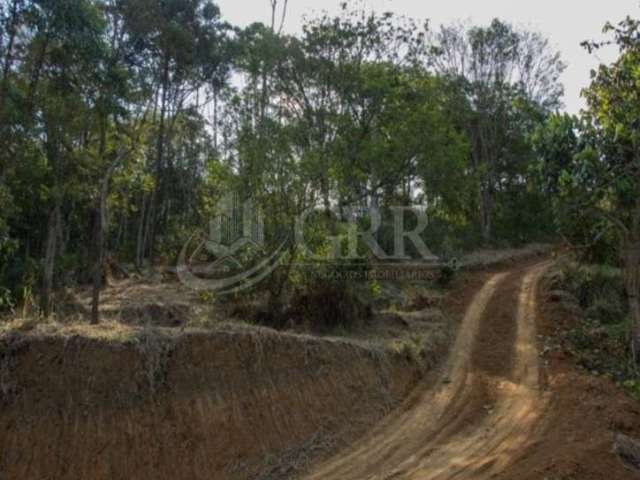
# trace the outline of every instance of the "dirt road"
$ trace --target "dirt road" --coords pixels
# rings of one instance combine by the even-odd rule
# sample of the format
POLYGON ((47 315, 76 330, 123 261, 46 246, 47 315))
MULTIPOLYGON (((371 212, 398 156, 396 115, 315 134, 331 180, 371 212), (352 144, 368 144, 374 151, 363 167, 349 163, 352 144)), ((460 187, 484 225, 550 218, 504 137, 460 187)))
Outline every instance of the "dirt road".
POLYGON ((451 355, 435 382, 436 386, 416 393, 403 409, 388 418, 364 439, 350 450, 320 466, 308 476, 308 480, 378 480, 405 479, 428 480, 465 479, 481 480, 502 472, 536 441, 543 428, 548 399, 539 386, 539 370, 535 328, 537 283, 547 265, 542 263, 529 268, 494 275, 476 295, 467 310, 451 355))

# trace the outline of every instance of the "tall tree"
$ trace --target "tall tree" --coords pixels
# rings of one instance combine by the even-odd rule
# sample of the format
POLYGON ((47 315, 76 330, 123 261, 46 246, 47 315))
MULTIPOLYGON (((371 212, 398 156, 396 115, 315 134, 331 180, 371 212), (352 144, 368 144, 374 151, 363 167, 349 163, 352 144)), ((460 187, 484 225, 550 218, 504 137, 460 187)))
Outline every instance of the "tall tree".
POLYGON ((480 221, 482 236, 487 243, 493 236, 495 200, 502 178, 502 165, 508 162, 509 148, 513 139, 505 127, 513 123, 515 115, 519 115, 529 110, 518 110, 518 98, 547 111, 558 107, 563 90, 559 78, 564 68, 558 53, 552 51, 547 40, 539 34, 519 29, 499 20, 495 20, 487 27, 471 27, 459 24, 441 28, 433 37, 434 54, 433 65, 439 73, 452 79, 462 90, 469 103, 469 116, 465 122, 471 142, 472 167, 478 179, 480 221))
MULTIPOLYGON (((618 59, 610 65, 602 65, 593 74, 592 84, 583 92, 589 106, 584 113, 587 126, 586 134, 592 139, 592 146, 581 155, 576 174, 569 182, 581 186, 579 201, 583 208, 590 208, 596 211, 616 229, 621 242, 619 251, 625 270, 625 283, 632 322, 632 351, 637 362, 640 351, 640 195, 640 85, 640 21, 628 17, 617 25, 606 24, 605 32, 613 34, 613 41, 621 51, 618 59)), ((585 43, 586 47, 592 50, 599 48, 603 43, 585 43)))
POLYGON ((138 62, 140 67, 147 70, 156 101, 154 115, 157 125, 156 143, 153 164, 155 185, 148 199, 144 200, 145 218, 141 218, 141 243, 138 249, 142 255, 146 251, 153 255, 158 230, 165 226, 170 212, 169 195, 172 183, 168 178, 175 167, 167 149, 175 120, 193 98, 203 87, 213 84, 218 85, 227 77, 229 66, 229 49, 227 36, 230 26, 220 18, 219 7, 207 0, 176 0, 165 2, 146 0, 127 0, 123 5, 124 27, 132 42, 139 46, 138 62))

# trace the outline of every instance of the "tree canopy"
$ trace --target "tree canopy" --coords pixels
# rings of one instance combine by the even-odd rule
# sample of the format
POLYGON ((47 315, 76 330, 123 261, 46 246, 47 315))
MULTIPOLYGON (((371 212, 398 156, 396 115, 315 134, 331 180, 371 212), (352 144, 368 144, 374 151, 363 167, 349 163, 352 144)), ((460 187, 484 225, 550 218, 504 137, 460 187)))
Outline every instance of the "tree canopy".
MULTIPOLYGON (((524 242, 553 234, 551 193, 555 195, 577 148, 572 120, 554 115, 561 106, 563 62, 543 36, 496 19, 487 26, 455 25, 434 29, 428 24, 344 3, 340 15, 321 14, 307 20, 299 36, 282 33, 287 4, 274 1, 271 25, 254 24, 242 29, 229 24, 215 3, 207 0, 3 0, 0 6, 0 160, 0 307, 9 307, 35 294, 45 314, 51 311, 54 293, 67 286, 93 283, 96 308, 104 275, 110 265, 129 265, 142 271, 150 265, 173 264, 187 239, 206 228, 219 200, 230 193, 257 201, 265 212, 266 229, 280 233, 291 229, 291 219, 312 206, 326 210, 419 205, 427 210, 432 224, 423 234, 430 248, 444 256, 480 245, 524 242)), ((623 123, 634 113, 599 106, 598 131, 633 144, 633 131, 614 128, 611 118, 623 123)), ((345 219, 332 217, 323 228, 334 234, 345 219)), ((592 105, 610 105, 612 99, 594 91, 592 105)))

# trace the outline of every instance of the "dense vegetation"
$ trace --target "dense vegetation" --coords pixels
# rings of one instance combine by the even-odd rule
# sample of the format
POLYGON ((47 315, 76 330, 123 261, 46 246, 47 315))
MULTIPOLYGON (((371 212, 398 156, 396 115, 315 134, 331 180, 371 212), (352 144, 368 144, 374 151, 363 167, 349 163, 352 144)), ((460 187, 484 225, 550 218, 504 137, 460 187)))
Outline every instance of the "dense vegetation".
MULTIPOLYGON (((230 192, 257 201, 266 214, 268 231, 290 230, 292 218, 311 206, 347 208, 360 206, 425 205, 432 223, 424 235, 430 248, 444 256, 481 245, 506 245, 562 235, 587 260, 625 267, 627 299, 636 329, 635 344, 640 348, 640 152, 640 44, 638 22, 631 19, 607 28, 621 49, 619 60, 594 72, 592 84, 584 93, 589 105, 579 119, 561 113, 563 62, 542 35, 496 20, 486 27, 461 24, 438 27, 387 14, 367 13, 360 4, 345 4, 339 17, 324 15, 307 20, 300 36, 283 34, 286 3, 271 0, 272 22, 241 29, 227 23, 215 4, 207 0, 1 0, 0 13, 0 310, 37 299, 42 314, 50 314, 60 288, 80 284, 94 285, 94 322, 105 270, 131 264, 141 271, 150 265, 173 264, 184 243, 197 231, 205 229, 218 201, 230 192)), ((295 271, 284 267, 267 286, 276 300, 295 271)), ((333 217, 313 223, 318 230, 340 231, 340 219, 333 217)), ((289 263, 302 252, 289 251, 289 263)))
MULTIPOLYGON (((631 327, 630 352, 636 362, 640 346, 640 98, 640 22, 631 18, 627 18, 616 25, 606 24, 603 33, 612 35, 613 39, 605 42, 585 42, 583 46, 592 52, 607 44, 615 44, 620 51, 619 58, 611 65, 601 65, 598 70, 593 72, 591 85, 583 93, 588 105, 579 119, 565 115, 553 115, 543 127, 538 127, 534 137, 534 144, 541 157, 540 168, 551 198, 558 230, 578 254, 578 259, 586 262, 623 267, 622 284, 627 304, 621 315, 628 313, 631 327)), ((615 305, 615 296, 608 294, 609 300, 615 305)))

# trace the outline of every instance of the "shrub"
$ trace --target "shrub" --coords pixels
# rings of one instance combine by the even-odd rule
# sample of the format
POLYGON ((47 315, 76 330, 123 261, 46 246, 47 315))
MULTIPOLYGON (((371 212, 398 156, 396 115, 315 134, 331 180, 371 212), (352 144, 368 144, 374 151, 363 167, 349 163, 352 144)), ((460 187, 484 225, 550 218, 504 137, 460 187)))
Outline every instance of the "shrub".
POLYGON ((324 282, 318 281, 313 287, 301 292, 297 292, 292 298, 289 316, 294 323, 307 325, 312 331, 327 332, 339 329, 350 330, 358 326, 362 326, 371 315, 371 308, 360 299, 351 288, 343 288, 330 282, 324 282))
POLYGON ((339 329, 349 330, 358 326, 362 326, 371 315, 371 308, 360 294, 356 284, 360 282, 368 282, 367 277, 369 266, 367 260, 361 260, 357 262, 344 262, 336 261, 307 268, 300 271, 287 314, 289 321, 295 324, 308 326, 311 330, 323 332, 339 329))
POLYGON ((453 282, 457 269, 453 262, 449 262, 441 267, 440 272, 438 279, 438 284, 442 287, 446 288, 450 287, 453 282))
POLYGON ((600 299, 601 304, 605 302, 614 306, 614 309, 618 309, 618 304, 625 305, 625 299, 623 278, 621 269, 605 265, 585 265, 572 262, 565 264, 564 270, 566 281, 566 288, 578 298, 583 308, 588 308, 600 299))
POLYGON ((586 313, 587 317, 598 321, 604 324, 617 324, 623 321, 627 314, 627 306, 620 292, 612 292, 608 295, 599 294, 594 297, 587 308, 586 313))
POLYGON ((569 333, 569 338, 578 351, 578 364, 592 372, 609 376, 615 380, 632 395, 638 395, 640 382, 637 371, 632 364, 629 343, 630 322, 621 269, 603 265, 585 265, 568 261, 563 267, 562 283, 559 287, 568 290, 577 297, 585 313, 584 317, 569 333))

